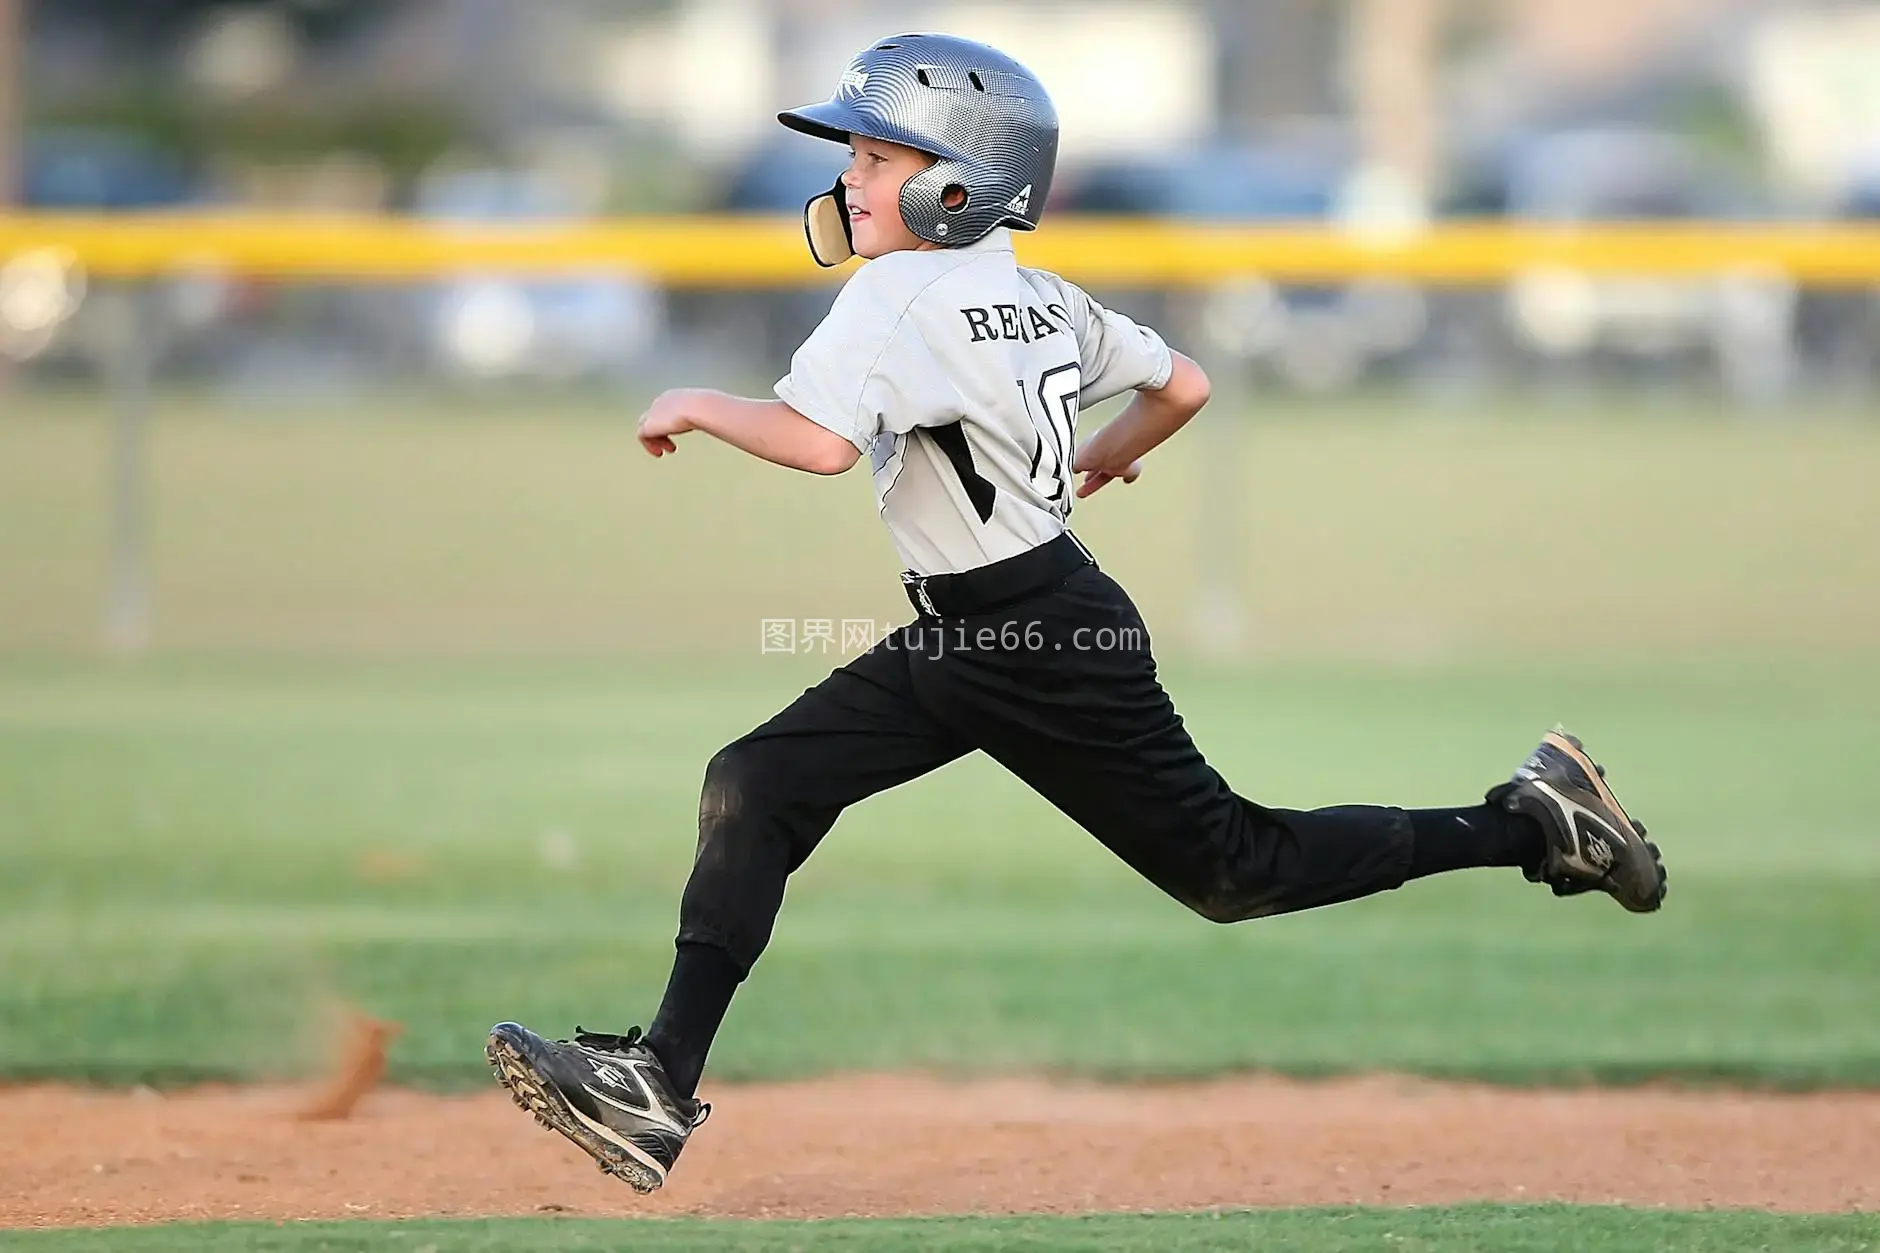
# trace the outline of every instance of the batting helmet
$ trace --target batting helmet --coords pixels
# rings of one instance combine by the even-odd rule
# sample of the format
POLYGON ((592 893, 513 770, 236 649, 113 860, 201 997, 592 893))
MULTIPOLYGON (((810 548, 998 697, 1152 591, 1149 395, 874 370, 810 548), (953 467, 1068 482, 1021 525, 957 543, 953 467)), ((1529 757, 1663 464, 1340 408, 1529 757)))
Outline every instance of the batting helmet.
MULTIPOLYGON (((855 134, 911 147, 935 156, 935 164, 905 182, 899 206, 906 227, 922 240, 950 247, 974 243, 1002 225, 1034 230, 1041 215, 1055 169, 1060 131, 1055 109, 1039 78, 1017 61, 985 44, 945 34, 904 34, 883 40, 855 57, 829 100, 779 114, 780 123, 800 132, 845 144, 855 134)), ((805 226, 813 256, 824 266, 836 265, 854 255, 844 189, 839 179, 834 188, 806 204, 805 226)))

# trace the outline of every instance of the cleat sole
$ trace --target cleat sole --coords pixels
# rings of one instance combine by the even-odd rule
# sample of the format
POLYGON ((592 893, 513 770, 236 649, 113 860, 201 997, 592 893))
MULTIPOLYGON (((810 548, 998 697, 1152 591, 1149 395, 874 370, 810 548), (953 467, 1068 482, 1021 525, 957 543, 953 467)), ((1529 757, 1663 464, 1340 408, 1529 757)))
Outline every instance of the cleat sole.
POLYGON ((601 1171, 622 1180, 641 1193, 652 1193, 664 1182, 654 1172, 588 1130, 574 1115, 563 1098, 548 1084, 539 1079, 521 1054, 508 1042, 493 1036, 486 1046, 486 1056, 498 1082, 508 1090, 517 1105, 531 1113, 537 1123, 573 1142, 593 1159, 601 1171))
POLYGON ((1657 878, 1657 889, 1649 903, 1635 904, 1623 899, 1619 903, 1630 912, 1649 913, 1661 907, 1667 892, 1665 871, 1656 845, 1647 840, 1644 826, 1631 818, 1612 792, 1606 781, 1606 770, 1585 751, 1582 741, 1576 736, 1557 729, 1542 738, 1573 759, 1587 775, 1599 797, 1615 814, 1635 832, 1639 843, 1649 852, 1657 878))

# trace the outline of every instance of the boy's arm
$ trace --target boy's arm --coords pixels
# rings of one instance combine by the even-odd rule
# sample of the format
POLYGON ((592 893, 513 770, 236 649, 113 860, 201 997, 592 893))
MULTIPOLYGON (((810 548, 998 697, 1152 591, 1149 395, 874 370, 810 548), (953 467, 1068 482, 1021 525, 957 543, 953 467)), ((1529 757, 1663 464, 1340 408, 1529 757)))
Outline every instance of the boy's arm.
POLYGON ((1172 436, 1209 402, 1212 386, 1199 365, 1179 352, 1172 353, 1173 367, 1166 385, 1158 390, 1140 390, 1120 414, 1083 444, 1073 461, 1073 471, 1087 475, 1076 495, 1084 498, 1116 478, 1132 483, 1140 472, 1140 458, 1172 436))
POLYGON ((859 449, 847 439, 814 422, 780 400, 746 399, 707 389, 675 389, 659 395, 639 421, 638 438, 648 453, 656 457, 677 451, 673 436, 694 430, 706 432, 746 452, 772 462, 813 473, 831 475, 845 472, 859 459, 859 449))

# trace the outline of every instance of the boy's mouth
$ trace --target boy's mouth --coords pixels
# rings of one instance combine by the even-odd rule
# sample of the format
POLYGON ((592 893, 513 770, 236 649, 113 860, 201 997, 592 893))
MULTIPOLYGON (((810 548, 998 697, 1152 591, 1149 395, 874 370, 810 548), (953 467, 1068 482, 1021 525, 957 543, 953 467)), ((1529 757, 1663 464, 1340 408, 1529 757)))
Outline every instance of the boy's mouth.
POLYGON ((867 210, 855 205, 848 205, 848 212, 852 222, 864 220, 871 216, 867 210))

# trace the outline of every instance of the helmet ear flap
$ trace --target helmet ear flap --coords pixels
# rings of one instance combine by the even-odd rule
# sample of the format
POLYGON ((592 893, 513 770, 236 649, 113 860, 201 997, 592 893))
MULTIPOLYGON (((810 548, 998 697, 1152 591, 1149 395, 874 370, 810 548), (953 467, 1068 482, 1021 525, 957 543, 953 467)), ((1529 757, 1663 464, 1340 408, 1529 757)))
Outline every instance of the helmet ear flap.
POLYGON ((804 213, 805 232, 810 252, 820 266, 827 268, 842 264, 854 256, 852 227, 846 200, 846 188, 839 178, 833 188, 807 202, 804 213))
MULTIPOLYGON (((946 204, 948 189, 957 188, 961 194, 968 194, 969 173, 961 162, 941 158, 910 177, 902 187, 900 203, 903 220, 916 236, 931 243, 949 247, 964 225, 956 210, 946 204)), ((959 242, 973 242, 970 230, 959 242)))

